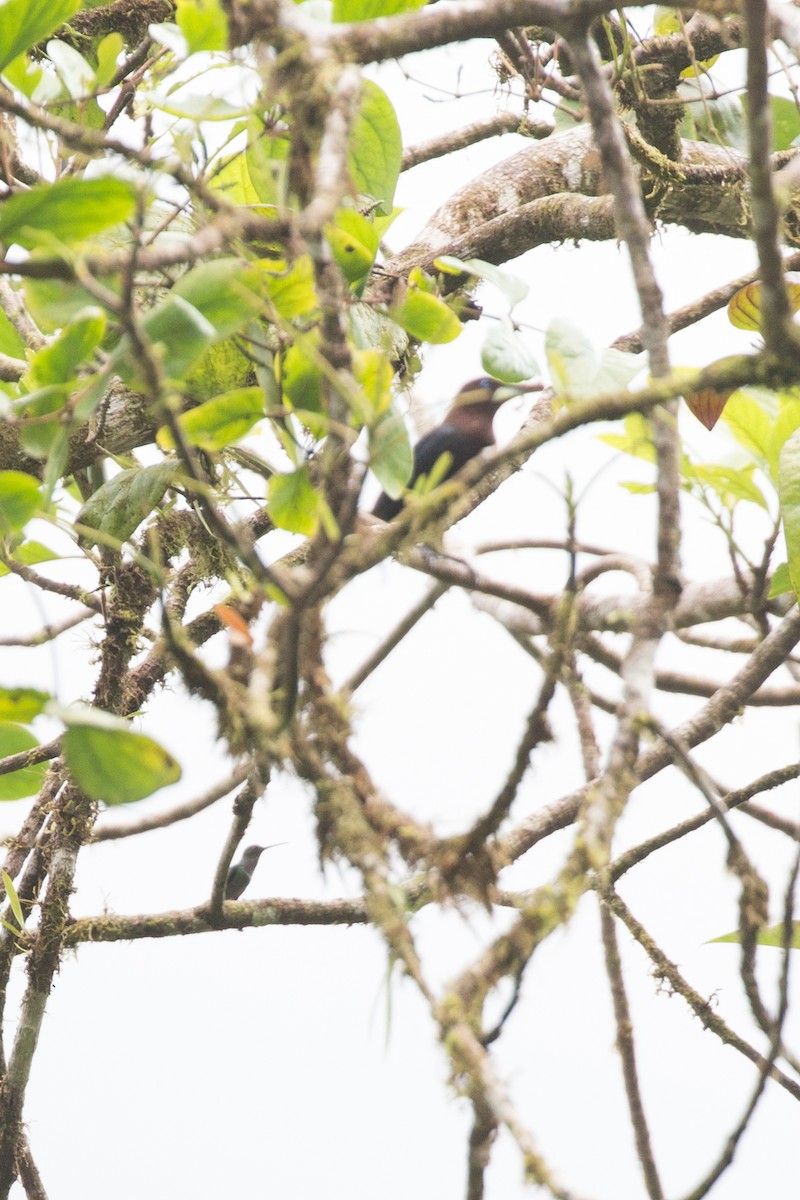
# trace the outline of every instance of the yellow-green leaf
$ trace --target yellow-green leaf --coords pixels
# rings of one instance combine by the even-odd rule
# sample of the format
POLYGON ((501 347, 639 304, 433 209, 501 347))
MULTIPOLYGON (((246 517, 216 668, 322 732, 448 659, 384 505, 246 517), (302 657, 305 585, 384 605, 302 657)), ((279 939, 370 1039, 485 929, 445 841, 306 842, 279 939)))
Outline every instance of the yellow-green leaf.
POLYGON ((359 192, 378 201, 383 214, 392 210, 395 189, 402 162, 402 139, 399 124, 393 107, 388 97, 378 85, 369 80, 363 80, 360 105, 350 131, 348 162, 351 177, 359 192))
MULTIPOLYGON (((36 794, 41 787, 48 764, 44 762, 24 767, 4 775, 0 775, 0 801, 11 801, 25 798, 36 794)), ((0 759, 36 748, 39 744, 36 738, 28 730, 18 723, 3 721, 0 724, 0 759)))
POLYGON ((457 317, 444 301, 429 292, 417 288, 409 287, 401 303, 390 310, 391 318, 411 335, 419 340, 435 344, 445 343, 453 340, 461 333, 462 327, 457 317))
POLYGON ((13 688, 0 688, 0 720, 5 722, 9 721, 22 724, 27 724, 43 711, 51 698, 49 694, 29 687, 15 687, 13 688))
POLYGON ((312 537, 320 525, 320 498, 313 488, 307 466, 297 470, 287 473, 277 473, 269 478, 267 510, 275 525, 284 530, 312 537))
MULTIPOLYGON (((91 179, 66 177, 51 183, 36 186, 12 196, 0 206, 0 240, 6 244, 14 242, 28 249, 57 240, 70 244, 82 241, 101 231, 126 220, 134 211, 136 196, 133 187, 123 180, 107 176, 91 179)), ((0 6, 0 17, 6 10, 0 6)))
POLYGON ((107 728, 76 722, 69 727, 63 737, 62 747, 65 761, 78 787, 88 795, 109 805, 125 804, 143 799, 161 788, 177 782, 181 776, 181 768, 171 754, 154 739, 126 728, 107 728))
POLYGON ((219 51, 228 49, 228 19, 218 0, 177 0, 177 23, 185 37, 190 54, 202 51, 219 51))
MULTIPOLYGON (((182 414, 179 419, 179 423, 188 442, 207 451, 216 451, 239 440, 264 416, 264 393, 260 387, 248 387, 233 390, 215 397, 182 414)), ((160 431, 158 440, 162 448, 172 448, 173 443, 170 431, 166 427, 160 431)))
POLYGON ((0 472, 0 535, 7 535, 12 532, 22 529, 33 516, 39 506, 41 498, 38 481, 33 477, 22 472, 10 470, 0 472))
POLYGON ((0 72, 19 55, 42 41, 77 12, 81 7, 81 0, 7 0, 0 7, 0 72))

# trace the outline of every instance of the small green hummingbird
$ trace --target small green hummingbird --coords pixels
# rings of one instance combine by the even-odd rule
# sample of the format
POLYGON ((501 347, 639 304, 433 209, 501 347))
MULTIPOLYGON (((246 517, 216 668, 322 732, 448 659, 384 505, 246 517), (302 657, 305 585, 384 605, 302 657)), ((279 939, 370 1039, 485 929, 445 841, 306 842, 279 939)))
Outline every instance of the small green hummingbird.
POLYGON ((241 860, 232 866, 227 875, 224 892, 224 899, 235 900, 239 898, 251 882, 252 876, 261 854, 266 850, 286 843, 277 843, 266 846, 252 845, 247 847, 244 851, 241 860))

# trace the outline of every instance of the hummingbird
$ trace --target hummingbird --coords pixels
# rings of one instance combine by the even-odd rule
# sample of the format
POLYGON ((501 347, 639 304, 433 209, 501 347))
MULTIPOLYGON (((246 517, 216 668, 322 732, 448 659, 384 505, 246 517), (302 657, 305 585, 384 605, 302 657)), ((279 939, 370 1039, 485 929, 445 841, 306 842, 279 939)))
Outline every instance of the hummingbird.
POLYGON ((252 876, 261 854, 266 850, 286 843, 277 843, 266 846, 250 845, 245 849, 239 862, 233 865, 227 875, 223 897, 227 900, 236 900, 241 896, 251 882, 252 876))
MULTIPOLYGON (((414 448, 414 465, 408 486, 411 487, 420 476, 428 474, 443 455, 450 456, 442 481, 450 477, 483 449, 495 445, 493 418, 498 409, 510 399, 523 393, 542 389, 540 384, 505 384, 486 375, 466 383, 458 392, 442 423, 421 438, 414 448)), ((404 498, 392 498, 383 492, 372 511, 374 515, 385 521, 393 519, 403 508, 404 498)))

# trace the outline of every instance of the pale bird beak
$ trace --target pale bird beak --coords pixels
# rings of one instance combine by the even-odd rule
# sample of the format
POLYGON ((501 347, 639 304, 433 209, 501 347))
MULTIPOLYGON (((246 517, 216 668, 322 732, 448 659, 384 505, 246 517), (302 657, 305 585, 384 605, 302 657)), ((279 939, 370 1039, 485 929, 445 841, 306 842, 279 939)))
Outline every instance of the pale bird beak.
POLYGON ((524 394, 543 390, 544 386, 543 382, 539 381, 533 383, 505 384, 497 388, 494 394, 494 400, 498 403, 504 403, 509 400, 524 394))

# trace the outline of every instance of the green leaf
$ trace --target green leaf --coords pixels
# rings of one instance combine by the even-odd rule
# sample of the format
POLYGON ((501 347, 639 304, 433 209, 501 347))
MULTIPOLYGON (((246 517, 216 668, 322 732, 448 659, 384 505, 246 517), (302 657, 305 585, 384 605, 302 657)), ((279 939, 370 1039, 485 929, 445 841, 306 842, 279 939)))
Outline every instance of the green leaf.
POLYGON ((726 504, 739 500, 747 500, 767 510, 768 506, 760 489, 753 481, 752 476, 755 469, 754 463, 740 469, 719 465, 683 464, 683 474, 689 479, 712 488, 726 504))
POLYGON ((778 467, 778 490, 787 550, 789 575, 796 596, 800 598, 800 431, 796 431, 787 440, 780 451, 778 467))
POLYGON ((96 710, 92 713, 80 708, 71 716, 63 709, 62 718, 70 723, 62 741, 64 759, 78 787, 91 797, 112 806, 141 800, 161 788, 177 782, 181 776, 181 768, 172 755, 151 737, 131 731, 126 722, 96 710), (109 718, 105 722, 96 718, 109 718))
MULTIPOLYGON (((4 775, 0 775, 0 801, 9 801, 23 799, 37 793, 41 787, 48 766, 46 762, 24 767, 4 775)), ((33 749, 39 745, 37 739, 22 725, 10 722, 0 722, 0 759, 19 753, 33 749)))
POLYGON ((125 541, 154 509, 174 480, 177 472, 176 463, 166 462, 147 467, 123 470, 97 490, 82 507, 76 519, 76 524, 92 529, 110 539, 125 541))
POLYGON ((0 352, 20 359, 24 358, 25 347, 19 334, 2 309, 0 309, 0 352))
POLYGON ((300 338, 288 349, 283 358, 282 377, 283 394, 294 408, 313 413, 321 412, 321 390, 322 374, 312 350, 318 345, 319 336, 312 332, 305 338, 300 338))
POLYGON ((100 41, 96 49, 97 65, 93 82, 94 89, 100 89, 108 86, 115 75, 117 70, 117 59, 125 47, 121 33, 115 32, 109 34, 100 41))
POLYGON ((356 22, 413 11, 421 7, 428 0, 333 0, 333 22, 356 22))
POLYGON ((351 127, 348 160, 349 171, 354 184, 359 192, 380 202, 380 208, 385 214, 392 210, 395 189, 402 163, 402 136, 394 109, 389 99, 378 85, 369 80, 363 80, 360 106, 351 127))
POLYGON ((792 148, 800 137, 800 115, 795 100, 772 94, 769 98, 772 112, 772 118, 773 152, 779 152, 792 148))
POLYGON ((31 390, 74 380, 80 367, 101 343, 106 331, 106 314, 101 308, 87 307, 76 314, 65 327, 60 335, 32 356, 31 363, 25 382, 31 390))
POLYGON ((334 222, 325 228, 325 235, 336 262, 349 282, 354 285, 365 279, 372 267, 378 248, 379 239, 377 231, 367 218, 352 209, 339 209, 335 215, 334 222))
POLYGON ((24 928, 24 917, 18 896, 13 881, 4 868, 1 873, 4 887, 12 912, 20 928, 24 928))
POLYGON ((394 412, 388 412, 371 428, 369 438, 369 465, 385 492, 394 499, 399 497, 409 482, 413 469, 414 456, 407 429, 403 418, 394 412))
POLYGON ((265 262, 258 265, 266 292, 278 315, 287 321, 312 313, 318 307, 313 262, 310 255, 300 255, 288 269, 276 268, 274 264, 265 262))
POLYGON ((453 256, 442 256, 434 261, 434 266, 452 274, 467 273, 492 284, 500 290, 507 300, 510 311, 529 294, 529 285, 520 278, 501 269, 492 264, 476 258, 461 260, 453 256))
MULTIPOLYGON (((784 926, 782 922, 769 928, 761 929, 757 935, 756 940, 758 944, 780 948, 784 943, 784 926)), ((709 940, 710 943, 732 943, 737 944, 741 942, 741 932, 737 930, 730 933, 709 940)), ((800 922, 792 922, 792 933, 789 946, 790 949, 800 949, 800 922)))
POLYGON ((172 290, 171 296, 177 296, 192 306, 213 326, 215 339, 221 340, 236 333, 250 320, 264 311, 263 292, 269 290, 271 279, 268 263, 249 264, 238 258, 231 257, 211 261, 194 268, 181 278, 172 290))
MULTIPOLYGON (((174 290, 146 316, 142 324, 145 333, 161 356, 161 363, 164 374, 171 381, 181 381, 217 337, 216 329, 203 314, 174 290)), ((129 340, 125 337, 110 359, 114 368, 126 382, 134 385, 143 383, 137 358, 131 353, 129 340)))
MULTIPOLYGON (((218 450, 239 440, 264 416, 264 393, 260 387, 247 387, 233 390, 215 397, 184 413, 179 418, 179 423, 187 440, 190 444, 211 452, 218 450)), ((166 427, 159 434, 158 440, 162 448, 172 448, 172 439, 166 427)))
POLYGON ((768 598, 770 599, 793 591, 792 586, 788 563, 781 563, 775 570, 771 578, 768 598))
POLYGON ((22 529, 33 516, 40 504, 41 499, 38 481, 31 476, 22 472, 10 470, 0 472, 0 535, 5 535, 22 529))
POLYGON ((745 116, 739 97, 725 96, 714 98, 708 95, 704 84, 698 84, 697 78, 684 79, 678 88, 678 96, 685 106, 685 116, 680 128, 680 135, 688 140, 709 142, 718 145, 723 144, 743 153, 747 152, 747 136, 745 116))
POLYGON ((307 536, 313 536, 319 527, 320 517, 320 498, 313 488, 308 468, 302 467, 290 473, 277 473, 269 478, 267 510, 274 524, 279 528, 307 536))
POLYGON ((231 204, 239 206, 256 206, 260 199, 251 180, 246 155, 240 151, 216 165, 209 181, 211 188, 223 196, 231 204))
POLYGON ((434 344, 442 344, 453 340, 462 332, 462 326, 452 309, 438 297, 417 287, 409 287, 401 303, 390 310, 391 318, 413 337, 434 344))
POLYGON ((7 0, 0 8, 0 72, 19 55, 42 41, 81 8, 81 0, 7 0))
POLYGON ((766 466, 769 460, 773 421, 755 395, 762 395, 754 389, 738 389, 728 400, 722 412, 722 418, 735 438, 755 459, 760 466, 766 466))
POLYGON ((353 350, 352 359, 354 375, 359 385, 359 391, 354 414, 359 423, 370 424, 389 410, 391 403, 391 388, 394 377, 394 371, 386 355, 378 349, 353 350))
POLYGON ((184 35, 190 54, 202 51, 222 51, 228 48, 228 19, 217 0, 177 0, 177 23, 184 35))
POLYGON ((50 694, 28 687, 0 688, 0 721, 27 724, 44 711, 45 706, 51 699, 50 694))
POLYGON ((232 337, 212 344, 187 374, 182 387, 186 395, 198 403, 211 398, 235 387, 245 387, 252 383, 255 373, 254 363, 245 355, 232 337))
POLYGON ((656 459, 650 422, 642 414, 634 413, 624 418, 622 424, 624 432, 620 434, 615 433, 598 435, 599 440, 619 451, 625 453, 649 463, 654 463, 656 459))
MULTIPOLYGON (((37 541, 26 541, 14 549, 13 553, 7 556, 15 561, 20 562, 24 565, 35 565, 42 562, 56 560, 61 556, 37 541)), ((0 577, 10 573, 9 568, 0 560, 0 577)))
POLYGON ((288 165, 290 142, 284 137, 272 136, 271 131, 257 115, 249 117, 248 126, 248 142, 246 156, 249 178, 258 198, 263 204, 283 208, 286 204, 288 189, 288 165))
MULTIPOLYGON (((64 178, 50 184, 36 186, 12 196, 0 206, 0 241, 7 244, 14 242, 28 249, 57 240, 67 244, 80 242, 105 229, 123 222, 132 215, 137 200, 132 185, 122 180, 108 176, 94 179, 64 178)), ((0 18, 7 9, 0 6, 0 18)))
POLYGON ((484 341, 481 357, 482 366, 487 373, 506 383, 518 383, 538 373, 538 364, 529 347, 508 318, 504 318, 491 325, 484 341))
MULTIPOLYGON (((77 283, 61 280, 48 280, 26 279, 23 285, 25 298, 29 311, 36 322, 45 332, 52 332, 61 328, 71 319, 88 307, 97 306, 97 302, 86 289, 77 283)), ((119 277, 100 276, 97 281, 116 294, 119 290, 119 277)))
POLYGON ((773 478, 777 476, 778 461, 781 448, 787 439, 796 429, 800 428, 800 401, 792 397, 783 405, 771 430, 767 446, 767 456, 773 478))

